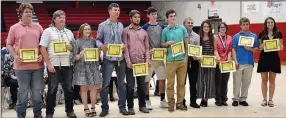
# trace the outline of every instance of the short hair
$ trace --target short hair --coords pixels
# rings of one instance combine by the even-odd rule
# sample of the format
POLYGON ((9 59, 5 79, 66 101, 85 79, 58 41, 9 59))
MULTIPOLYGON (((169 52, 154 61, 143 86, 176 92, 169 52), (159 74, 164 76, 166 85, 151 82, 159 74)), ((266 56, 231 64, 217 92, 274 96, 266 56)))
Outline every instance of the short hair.
POLYGON ((137 10, 131 10, 129 14, 129 16, 130 18, 134 16, 136 14, 137 14, 141 15, 139 11, 137 10))
POLYGON ((32 5, 29 3, 22 3, 19 7, 19 11, 18 11, 21 18, 22 16, 22 15, 25 9, 27 8, 33 11, 34 10, 32 5))
MULTIPOLYGON (((78 37, 79 39, 83 38, 83 36, 84 34, 83 35, 84 31, 85 26, 89 26, 91 30, 92 30, 89 24, 87 23, 85 23, 81 25, 78 32, 78 37)), ((89 38, 93 37, 92 36, 92 33, 91 32, 89 38)))
POLYGON ((192 20, 192 21, 194 20, 190 17, 188 17, 184 19, 183 24, 185 24, 187 20, 192 20))
POLYGON ((154 7, 149 7, 147 10, 147 14, 149 15, 154 12, 158 12, 157 11, 154 7))
POLYGON ((243 22, 248 22, 250 25, 250 20, 246 17, 242 17, 239 21, 240 26, 243 22))
POLYGON ((176 15, 176 12, 172 9, 170 9, 166 11, 166 18, 168 18, 169 14, 175 13, 176 15))
POLYGON ((52 20, 50 26, 55 26, 54 20, 58 17, 62 16, 60 15, 65 15, 65 12, 61 10, 58 10, 54 12, 52 18, 52 20))
POLYGON ((111 10, 113 7, 118 8, 120 7, 119 4, 115 3, 111 3, 108 7, 108 10, 111 10))

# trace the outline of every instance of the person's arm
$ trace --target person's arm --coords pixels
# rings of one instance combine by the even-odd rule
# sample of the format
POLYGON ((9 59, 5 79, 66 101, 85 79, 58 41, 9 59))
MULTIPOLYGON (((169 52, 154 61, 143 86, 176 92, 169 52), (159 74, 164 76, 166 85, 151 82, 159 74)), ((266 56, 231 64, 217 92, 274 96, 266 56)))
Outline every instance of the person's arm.
POLYGON ((280 49, 283 50, 284 49, 283 40, 283 36, 281 32, 280 33, 280 37, 279 35, 280 41, 280 49))
POLYGON ((232 47, 232 55, 233 59, 235 62, 237 69, 239 67, 239 63, 237 59, 237 55, 236 52, 238 44, 238 36, 235 35, 233 38, 232 47))
POLYGON ((48 53, 47 50, 48 46, 49 48, 50 42, 50 32, 47 30, 45 30, 42 35, 41 37, 40 44, 40 52, 42 55, 44 60, 47 65, 47 66, 52 65, 49 59, 48 53))
POLYGON ((8 34, 6 41, 7 41, 6 44, 7 49, 9 52, 13 57, 16 61, 20 61, 16 59, 20 59, 20 58, 16 52, 16 51, 13 46, 14 46, 15 42, 15 38, 14 29, 16 28, 12 27, 11 27, 8 34))
POLYGON ((228 61, 231 61, 232 59, 232 39, 229 35, 230 45, 230 47, 228 51, 228 61))
POLYGON ((187 62, 188 58, 188 47, 189 39, 189 35, 186 28, 182 26, 183 30, 184 40, 185 54, 185 59, 187 62))
POLYGON ((149 39, 147 32, 144 33, 146 34, 144 38, 145 47, 145 51, 146 63, 150 63, 150 52, 149 39))
POLYGON ((220 61, 220 57, 217 50, 217 44, 216 37, 214 37, 213 40, 214 54, 216 57, 218 61, 220 61))
POLYGON ((254 44, 253 48, 251 47, 249 47, 245 46, 245 49, 252 52, 252 53, 256 53, 259 49, 259 40, 256 35, 254 38, 254 44))
POLYGON ((104 24, 100 24, 98 27, 96 41, 96 46, 105 52, 107 49, 104 44, 104 40, 103 42, 104 38, 104 26, 101 26, 104 24))
POLYGON ((127 29, 124 29, 123 34, 123 42, 126 47, 124 54, 125 59, 128 65, 128 63, 132 63, 131 62, 129 54, 129 51, 128 46, 129 48, 128 40, 129 36, 128 38, 128 33, 127 29))

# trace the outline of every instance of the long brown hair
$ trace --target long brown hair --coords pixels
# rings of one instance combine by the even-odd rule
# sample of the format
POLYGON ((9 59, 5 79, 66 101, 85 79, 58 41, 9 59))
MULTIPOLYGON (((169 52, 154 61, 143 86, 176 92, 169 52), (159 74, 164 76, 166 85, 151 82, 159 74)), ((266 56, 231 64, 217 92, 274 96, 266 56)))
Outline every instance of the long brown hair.
POLYGON ((199 33, 200 37, 200 43, 202 46, 203 38, 204 34, 203 29, 204 24, 208 24, 210 29, 208 33, 208 36, 211 43, 211 45, 214 49, 214 35, 212 31, 212 27, 211 23, 207 20, 206 20, 202 22, 201 25, 199 33))
POLYGON ((279 37, 280 32, 279 31, 276 25, 276 23, 275 19, 271 17, 267 17, 264 22, 264 26, 262 30, 259 34, 259 38, 263 38, 268 37, 268 33, 267 22, 269 19, 273 21, 274 22, 273 33, 274 38, 275 37, 279 37))
POLYGON ((62 15, 66 16, 65 12, 61 10, 58 10, 54 12, 52 17, 51 24, 48 26, 52 27, 50 26, 55 26, 55 22, 54 21, 56 18, 61 16, 62 15))
POLYGON ((87 23, 85 23, 81 25, 78 31, 78 38, 81 39, 82 39, 84 34, 83 35, 85 26, 89 26, 91 30, 91 32, 89 36, 87 37, 89 38, 93 38, 92 35, 92 30, 89 24, 87 23))

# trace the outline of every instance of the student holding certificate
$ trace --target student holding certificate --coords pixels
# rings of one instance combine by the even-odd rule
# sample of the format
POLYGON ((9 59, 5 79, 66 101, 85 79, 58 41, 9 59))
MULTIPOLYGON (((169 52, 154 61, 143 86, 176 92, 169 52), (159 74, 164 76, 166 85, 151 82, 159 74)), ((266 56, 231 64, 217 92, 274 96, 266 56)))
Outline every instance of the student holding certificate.
MULTIPOLYGON (((190 106, 194 108, 200 108, 200 106, 196 103, 197 97, 197 80, 198 76, 199 62, 198 60, 199 58, 195 56, 189 56, 188 59, 187 71, 189 83, 190 99, 190 106)), ((189 17, 184 20, 184 23, 183 23, 188 32, 189 37, 188 44, 197 45, 199 46, 200 44, 200 36, 192 30, 193 28, 193 24, 194 22, 192 18, 190 17, 189 17)), ((185 99, 184 102, 186 102, 185 99)), ((185 83, 186 85, 186 80, 185 83)))
POLYGON ((14 65, 13 69, 15 70, 15 74, 19 85, 18 92, 16 108, 17 116, 19 118, 26 118, 26 112, 28 99, 27 97, 30 89, 32 93, 33 110, 35 118, 42 118, 42 92, 44 64, 42 60, 42 55, 37 53, 39 49, 39 44, 41 36, 43 32, 42 26, 36 23, 32 22, 33 10, 34 10, 32 5, 27 3, 22 3, 19 7, 19 13, 21 20, 17 23, 10 27, 7 39, 7 48, 9 52, 12 56, 14 60, 14 65), (31 59, 36 61, 29 62, 25 62, 25 59, 22 57, 32 57, 31 59), (29 50, 34 53, 27 53, 21 50, 29 50))
POLYGON ((185 83, 187 67, 187 60, 188 56, 187 55, 188 35, 186 28, 184 26, 176 24, 176 17, 177 13, 174 10, 170 9, 166 11, 166 16, 168 20, 168 26, 162 31, 161 42, 161 46, 165 48, 167 48, 167 59, 166 63, 167 77, 167 96, 169 108, 168 109, 169 112, 173 112, 175 109, 175 102, 176 102, 174 98, 174 87, 175 77, 176 75, 177 83, 177 98, 176 109, 185 111, 188 108, 184 105, 185 87, 185 83), (183 41, 185 49, 180 48, 186 52, 184 53, 173 57, 173 52, 171 46, 172 45, 183 41))
MULTIPOLYGON (((133 99, 134 93, 134 89, 135 79, 133 73, 134 70, 136 72, 133 67, 133 64, 144 63, 150 64, 150 59, 149 40, 148 35, 146 31, 140 27, 139 22, 140 24, 140 12, 136 10, 132 10, 129 14, 130 20, 131 20, 131 24, 127 27, 124 30, 123 34, 124 44, 126 45, 125 58, 127 65, 126 73, 127 85, 127 97, 128 111, 130 115, 134 115, 135 113, 133 106, 134 108, 134 97, 133 99)), ((145 77, 147 76, 138 76, 136 77, 137 85, 137 89, 139 104, 139 111, 143 112, 144 113, 149 113, 149 111, 146 107, 145 96, 146 98, 145 87, 145 77)))
MULTIPOLYGON (((149 73, 146 77, 145 83, 146 91, 146 105, 147 109, 151 110, 152 109, 151 104, 151 102, 149 98, 149 94, 150 82, 151 79, 153 74, 151 73, 155 72, 157 77, 157 80, 159 80, 159 90, 161 99, 160 102, 160 107, 163 108, 167 108, 168 106, 168 105, 165 99, 165 86, 167 77, 166 76, 166 70, 165 66, 164 61, 151 60, 151 65, 149 68, 149 73)), ((147 10, 147 15, 150 21, 141 27, 148 33, 149 39, 150 48, 151 50, 154 48, 160 48, 161 40, 161 34, 165 26, 156 22, 157 18, 157 11, 155 8, 151 7, 150 6, 147 10)), ((153 56, 154 52, 150 54, 153 56)), ((165 51, 164 54, 162 55, 165 55, 165 51)))
MULTIPOLYGON (((96 100, 97 96, 97 91, 100 87, 102 82, 102 80, 99 68, 99 62, 97 61, 86 61, 84 57, 85 56, 87 56, 86 49, 87 48, 95 48, 95 41, 96 40, 92 39, 90 24, 89 26, 87 23, 81 25, 78 32, 79 32, 78 40, 74 41, 73 46, 74 71, 73 76, 73 83, 74 85, 78 85, 81 87, 80 90, 82 100, 84 107, 84 111, 86 116, 95 116, 97 115, 95 109, 96 100), (91 113, 90 111, 87 102, 87 93, 88 89, 90 90, 91 108, 91 113)), ((94 54, 97 54, 98 59, 99 57, 99 52, 94 52, 94 54)))
MULTIPOLYGON (((216 37, 216 46, 218 54, 220 58, 220 62, 228 61, 228 62, 232 61, 232 37, 226 34, 228 29, 227 23, 223 22, 221 23, 220 23, 218 27, 219 31, 218 35, 216 37)), ((228 87, 228 83, 230 75, 230 73, 222 73, 220 67, 218 66, 217 65, 215 77, 216 95, 215 100, 216 100, 215 104, 218 106, 228 106, 227 102, 228 98, 227 95, 228 87)))
POLYGON ((234 86, 233 94, 234 96, 232 100, 233 100, 232 106, 238 106, 238 104, 243 106, 247 106, 249 105, 246 101, 246 100, 248 96, 248 89, 250 85, 251 81, 254 64, 254 59, 253 54, 257 51, 259 46, 259 42, 257 36, 253 33, 249 31, 250 20, 248 18, 244 17, 242 18, 241 18, 239 22, 241 30, 241 31, 233 36, 233 46, 232 44, 233 49, 232 50, 233 58, 235 62, 237 69, 237 71, 233 73, 233 88, 234 86), (254 45, 251 47, 245 46, 241 46, 239 45, 239 41, 241 36, 249 37, 250 39, 254 39, 254 45))
POLYGON ((257 73, 261 73, 262 82, 261 86, 263 98, 262 104, 260 105, 264 106, 267 106, 274 107, 274 104, 272 100, 274 94, 275 88, 275 81, 276 75, 277 73, 281 73, 281 69, 280 58, 278 52, 278 51, 265 52, 265 48, 266 48, 263 43, 265 41, 271 41, 269 40, 275 41, 272 39, 278 39, 278 45, 275 46, 278 48, 280 47, 281 50, 283 50, 283 46, 282 33, 278 30, 275 20, 271 17, 269 17, 265 19, 263 31, 259 33, 260 51, 261 49, 261 51, 258 63, 257 73), (269 89, 269 101, 267 101, 267 92, 269 89), (267 90, 268 81, 269 83, 269 87, 267 90))
MULTIPOLYGON (((201 100, 200 106, 205 107, 209 106, 208 105, 208 99, 215 98, 215 68, 201 67, 200 65, 199 71, 197 83, 197 97, 202 99, 201 100)), ((214 55, 216 56, 217 60, 220 60, 218 55, 217 53, 216 42, 214 36, 212 32, 212 27, 209 21, 203 21, 201 24, 199 35, 200 35, 200 44, 202 47, 202 54, 205 55, 213 56, 214 55)), ((201 64, 203 60, 200 60, 201 64)), ((216 62, 211 62, 214 63, 216 62)))
POLYGON ((73 97, 72 78, 73 80, 73 64, 71 58, 72 58, 72 54, 66 53, 68 54, 59 54, 61 55, 55 54, 56 50, 67 52, 72 52, 72 46, 68 43, 75 40, 73 34, 70 30, 65 28, 66 23, 65 25, 66 19, 65 12, 61 10, 58 10, 53 13, 52 20, 52 24, 46 29, 45 29, 41 38, 40 47, 40 51, 42 54, 46 64, 47 64, 49 81, 48 86, 48 90, 46 102, 46 117, 49 118, 53 117, 56 97, 58 89, 58 85, 60 81, 62 81, 64 90, 66 115, 70 118, 76 118, 76 114, 74 112, 73 108, 74 104, 73 97), (60 43, 55 43, 53 42, 58 42, 60 43))

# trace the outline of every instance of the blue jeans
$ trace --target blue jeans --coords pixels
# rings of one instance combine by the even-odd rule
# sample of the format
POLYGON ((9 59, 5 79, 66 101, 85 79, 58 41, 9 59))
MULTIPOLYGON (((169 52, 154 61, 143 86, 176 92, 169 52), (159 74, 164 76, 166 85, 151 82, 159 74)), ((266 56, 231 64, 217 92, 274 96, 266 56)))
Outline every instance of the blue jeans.
POLYGON ((117 87, 119 99, 118 102, 118 106, 120 110, 125 109, 126 105, 126 92, 125 77, 125 70, 126 64, 125 60, 120 61, 120 62, 119 66, 117 61, 110 61, 106 59, 104 59, 103 62, 103 81, 101 93, 101 99, 102 105, 101 107, 103 112, 108 112, 109 109, 108 102, 109 87, 112 74, 114 68, 115 68, 117 76, 117 83, 118 89, 117 87))
POLYGON ((16 110, 18 118, 22 118, 26 117, 26 113, 28 98, 28 93, 30 89, 32 93, 32 97, 33 109, 34 114, 41 114, 42 104, 42 92, 43 78, 43 74, 44 68, 39 68, 41 69, 31 70, 15 70, 15 72, 18 82, 19 86, 17 99, 16 110))

